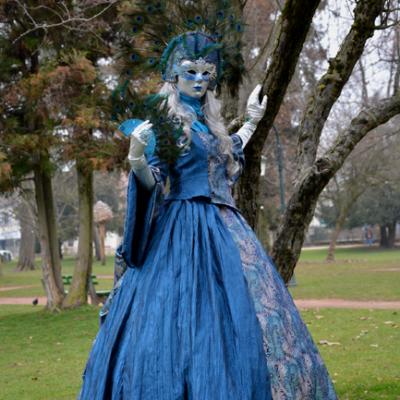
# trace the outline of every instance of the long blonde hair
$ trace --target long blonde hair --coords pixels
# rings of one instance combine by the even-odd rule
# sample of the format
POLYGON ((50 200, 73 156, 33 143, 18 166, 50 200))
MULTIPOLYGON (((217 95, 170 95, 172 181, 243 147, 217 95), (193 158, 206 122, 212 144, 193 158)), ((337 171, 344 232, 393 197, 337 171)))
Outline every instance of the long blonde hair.
MULTIPOLYGON (((214 135, 218 138, 220 149, 222 154, 227 156, 227 170, 230 177, 237 171, 238 167, 233 157, 232 150, 232 140, 230 139, 221 114, 221 103, 216 97, 213 91, 207 89, 202 108, 206 124, 214 135)), ((169 116, 173 117, 183 124, 183 128, 188 144, 191 142, 191 126, 193 121, 197 119, 195 112, 191 112, 188 108, 184 107, 179 98, 179 95, 175 84, 166 82, 159 91, 159 94, 167 97, 168 112, 169 116)))

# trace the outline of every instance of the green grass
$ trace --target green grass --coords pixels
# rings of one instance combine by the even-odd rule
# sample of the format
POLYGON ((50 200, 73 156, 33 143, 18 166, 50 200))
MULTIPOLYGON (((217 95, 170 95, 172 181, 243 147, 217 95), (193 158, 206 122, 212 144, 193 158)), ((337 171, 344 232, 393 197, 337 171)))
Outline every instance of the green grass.
POLYGON ((97 328, 97 310, 91 307, 55 314, 41 311, 37 308, 22 306, 0 306, 0 329, 1 333, 0 351, 2 355, 0 362, 0 386, 2 390, 1 399, 36 400, 45 400, 72 399, 76 398, 86 357, 97 328))
MULTIPOLYGON (((2 400, 51 400, 74 399, 79 390, 82 372, 93 340, 97 331, 97 309, 90 306, 57 314, 52 314, 31 306, 0 306, 0 329, 1 333, 0 350, 0 383, 2 400)), ((341 343, 337 345, 319 345, 323 357, 334 381, 340 400, 398 400, 400 391, 400 314, 394 311, 340 310, 327 309, 318 311, 304 311, 303 316, 317 344, 322 340, 341 343)))
POLYGON ((341 400, 400 400, 400 313, 392 310, 374 310, 323 309, 318 311, 314 310, 303 311, 302 315, 320 349, 341 400), (319 345, 320 340, 327 341, 332 345, 319 345))
POLYGON ((339 248, 336 253, 336 261, 328 264, 325 260, 327 249, 303 250, 299 263, 295 271, 296 278, 298 285, 290 290, 294 298, 300 299, 319 298, 339 298, 351 300, 400 300, 400 288, 399 284, 400 272, 400 249, 390 250, 380 250, 376 248, 339 248))
MULTIPOLYGON (((376 248, 339 248, 336 253, 336 263, 325 263, 326 249, 307 250, 303 251, 296 271, 297 287, 290 289, 294 298, 302 299, 311 298, 339 298, 351 300, 400 300, 399 276, 400 272, 400 249, 390 250, 380 250, 376 248)), ((9 286, 21 286, 34 285, 30 288, 16 289, 8 291, 0 291, 0 297, 32 297, 43 296, 44 292, 40 281, 41 273, 39 267, 36 271, 14 272, 15 263, 3 264, 3 274, 0 278, 0 289, 9 286)), ((103 266, 96 262, 93 267, 93 273, 97 275, 113 275, 113 257, 107 257, 107 264, 103 266)), ((63 260, 63 274, 72 274, 75 260, 71 257, 63 260)), ((98 279, 99 284, 95 287, 99 290, 109 290, 113 284, 111 279, 98 279)))
MULTIPOLYGON (((16 272, 15 269, 16 262, 7 263, 2 265, 2 275, 0 275, 0 288, 3 288, 15 286, 26 286, 31 285, 34 287, 9 290, 4 291, 0 291, 0 297, 32 297, 45 296, 45 294, 41 282, 42 273, 40 267, 40 260, 36 261, 37 269, 33 271, 16 272)), ((102 265, 98 262, 94 262, 93 267, 93 274, 98 275, 113 275, 113 257, 111 256, 106 259, 106 265, 102 265)), ((72 275, 74 267, 75 259, 69 256, 62 261, 62 273, 65 275, 72 275)), ((107 290, 111 288, 113 283, 113 279, 98 279, 99 284, 95 286, 97 290, 107 290)))
MULTIPOLYGON (((45 312, 40 307, 24 306, 0 306, 0 371, 1 400, 38 400, 74 399, 80 387, 82 373, 98 324, 97 309, 89 306, 56 314, 45 312)), ((320 349, 341 400, 400 400, 400 316, 398 312, 387 310, 347 310, 324 309, 302 311, 303 317, 320 349), (319 341, 328 341, 332 345, 322 345, 319 341)), ((325 263, 326 249, 303 251, 296 275, 298 286, 290 290, 295 298, 335 298, 367 300, 400 300, 399 278, 400 270, 400 250, 382 251, 376 249, 350 248, 337 250, 337 262, 325 263)), ((43 295, 40 270, 16 273, 13 263, 3 266, 3 274, 0 278, 0 287, 26 285, 34 285, 34 288, 0 292, 0 296, 34 296, 43 295)), ((113 259, 109 257, 106 266, 94 265, 94 275, 113 275, 113 259)), ((72 274, 74 261, 70 258, 63 261, 63 274, 72 274)), ((100 279, 99 289, 111 287, 112 280, 100 279)))
MULTIPOLYGON (((293 297, 298 299, 321 298, 339 298, 351 300, 400 300, 400 289, 399 285, 400 269, 400 249, 390 250, 381 250, 374 248, 339 248, 336 252, 336 262, 328 264, 325 260, 327 249, 303 250, 296 272, 298 286, 290 289, 293 297)), ((39 267, 36 271, 14 272, 15 263, 3 264, 3 274, 0 278, 0 287, 34 285, 30 288, 16 289, 5 291, 0 291, 0 297, 30 297, 45 296, 40 280, 41 274, 39 267)), ((103 266, 96 262, 93 267, 93 273, 97 275, 113 275, 113 257, 107 257, 107 264, 103 266)), ((63 260, 63 274, 72 274, 75 260, 71 257, 63 260)), ((109 290, 112 285, 112 279, 98 279, 97 290, 109 290)))

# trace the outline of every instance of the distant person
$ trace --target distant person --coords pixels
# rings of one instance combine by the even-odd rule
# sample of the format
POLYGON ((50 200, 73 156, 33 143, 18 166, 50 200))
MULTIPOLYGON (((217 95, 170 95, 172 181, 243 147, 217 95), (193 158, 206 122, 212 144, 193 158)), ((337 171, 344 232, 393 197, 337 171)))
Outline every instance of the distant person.
POLYGON ((374 241, 373 231, 371 227, 372 226, 367 226, 366 233, 366 242, 368 246, 372 246, 374 241))

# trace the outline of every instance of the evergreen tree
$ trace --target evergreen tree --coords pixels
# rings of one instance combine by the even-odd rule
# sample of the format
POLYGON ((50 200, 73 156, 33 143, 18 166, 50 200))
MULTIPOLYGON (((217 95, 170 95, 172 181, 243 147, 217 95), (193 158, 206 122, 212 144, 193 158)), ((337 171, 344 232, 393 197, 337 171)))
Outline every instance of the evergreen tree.
MULTIPOLYGON (((98 111, 95 103, 105 98, 104 85, 97 85, 98 79, 95 63, 100 57, 108 56, 113 25, 106 22, 105 18, 112 18, 115 12, 114 1, 106 5, 85 3, 80 5, 74 2, 63 2, 63 7, 56 1, 47 1, 45 5, 39 5, 35 2, 0 1, 0 18, 2 22, 0 29, 0 127, 1 131, 0 154, 0 191, 14 191, 29 174, 33 174, 42 257, 43 279, 48 301, 47 306, 51 309, 62 307, 64 298, 55 208, 53 197, 52 176, 58 164, 67 159, 75 159, 79 171, 89 171, 89 179, 80 184, 85 186, 86 195, 91 193, 91 167, 96 157, 87 154, 87 150, 94 131, 105 114, 98 111), (90 48, 92 59, 88 59, 81 51, 83 46, 90 48)), ((86 239, 91 247, 91 236, 86 239)), ((88 217, 89 225, 92 217, 88 217)))

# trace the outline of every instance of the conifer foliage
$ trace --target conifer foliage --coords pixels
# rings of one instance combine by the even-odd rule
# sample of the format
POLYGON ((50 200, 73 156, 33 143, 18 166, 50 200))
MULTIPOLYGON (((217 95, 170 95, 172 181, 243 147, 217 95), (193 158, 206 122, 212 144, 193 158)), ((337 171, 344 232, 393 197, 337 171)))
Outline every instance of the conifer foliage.
MULTIPOLYGON (((47 306, 51 309, 62 307, 64 298, 52 182, 52 175, 57 167, 74 162, 78 171, 78 180, 84 176, 82 198, 89 216, 85 231, 91 228, 92 168, 110 168, 110 145, 106 134, 109 129, 109 112, 107 108, 109 93, 105 84, 101 81, 96 62, 100 58, 109 56, 114 26, 105 22, 107 18, 115 19, 115 2, 84 2, 80 4, 68 1, 49 1, 39 3, 32 1, 0 1, 0 18, 2 22, 0 29, 0 191, 10 192, 19 188, 22 180, 33 179, 35 187, 37 215, 42 253, 43 280, 48 300, 47 306), (103 131, 94 134, 101 127, 103 131)), ((87 246, 91 247, 91 237, 85 237, 87 246)), ((85 265, 91 265, 90 258, 85 265)))

